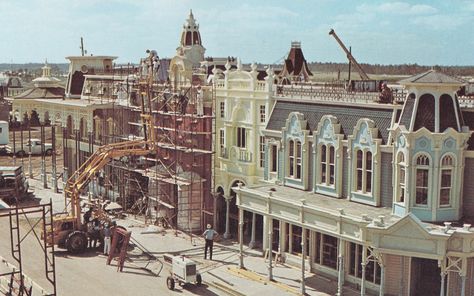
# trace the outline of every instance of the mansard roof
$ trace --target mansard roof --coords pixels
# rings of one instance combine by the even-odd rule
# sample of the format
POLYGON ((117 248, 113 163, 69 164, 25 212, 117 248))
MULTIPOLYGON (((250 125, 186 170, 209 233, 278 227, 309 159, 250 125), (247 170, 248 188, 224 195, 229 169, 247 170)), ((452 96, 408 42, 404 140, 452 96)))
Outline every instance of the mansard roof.
POLYGON ((389 132, 388 130, 391 126, 391 121, 393 110, 389 109, 375 108, 366 108, 357 106, 345 105, 344 106, 319 103, 315 103, 288 101, 279 100, 276 103, 267 125, 267 129, 279 131, 284 127, 289 114, 296 111, 304 114, 304 117, 307 121, 307 128, 312 132, 316 130, 321 119, 325 115, 332 115, 336 117, 341 125, 341 131, 344 135, 345 140, 347 136, 352 135, 355 127, 359 119, 364 118, 372 119, 375 123, 379 133, 379 137, 383 139, 382 144, 386 144, 388 139, 389 132))
POLYGON ((457 84, 462 85, 466 83, 466 81, 458 77, 448 75, 433 69, 426 72, 418 74, 402 80, 398 82, 403 85, 404 84, 457 84))
POLYGON ((29 89, 14 97, 14 99, 60 99, 64 98, 65 90, 63 87, 49 87, 47 88, 35 88, 29 89))

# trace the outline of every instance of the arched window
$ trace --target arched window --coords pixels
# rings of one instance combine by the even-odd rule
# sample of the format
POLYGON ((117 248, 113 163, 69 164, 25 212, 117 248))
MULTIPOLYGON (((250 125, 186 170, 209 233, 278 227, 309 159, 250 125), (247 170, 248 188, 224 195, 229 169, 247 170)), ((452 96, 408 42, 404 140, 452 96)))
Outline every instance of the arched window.
POLYGON ((447 155, 442 158, 441 162, 440 179, 440 193, 439 204, 441 207, 446 206, 450 206, 451 198, 452 187, 453 165, 453 159, 451 155, 447 155))
POLYGON ((440 127, 439 132, 443 132, 448 128, 450 127, 456 130, 458 130, 458 128, 456 116, 456 112, 454 104, 454 102, 451 96, 446 94, 443 94, 440 98, 439 107, 439 111, 440 127))
POLYGON ((424 127, 430 131, 435 133, 435 101, 434 97, 430 94, 425 94, 420 97, 418 104, 415 120, 414 127, 414 131, 424 127))
POLYGON ((324 185, 334 185, 335 181, 335 148, 331 145, 326 145, 324 144, 320 146, 320 183, 324 185))
POLYGON ((296 140, 297 141, 291 140, 290 140, 288 144, 289 145, 288 149, 289 167, 288 172, 288 176, 291 177, 298 179, 301 179, 302 169, 302 146, 300 141, 296 140))
POLYGON ((416 162, 416 194, 415 205, 427 205, 428 203, 429 174, 430 166, 428 155, 422 154, 417 157, 416 162))
POLYGON ((356 190, 365 193, 370 193, 372 190, 372 174, 373 170, 372 155, 371 151, 367 151, 357 150, 356 155, 356 190))
POLYGON ((403 203, 404 201, 405 195, 406 181, 405 179, 406 173, 404 153, 400 152, 397 157, 397 165, 398 181, 397 186, 398 186, 396 194, 396 201, 399 202, 403 203))

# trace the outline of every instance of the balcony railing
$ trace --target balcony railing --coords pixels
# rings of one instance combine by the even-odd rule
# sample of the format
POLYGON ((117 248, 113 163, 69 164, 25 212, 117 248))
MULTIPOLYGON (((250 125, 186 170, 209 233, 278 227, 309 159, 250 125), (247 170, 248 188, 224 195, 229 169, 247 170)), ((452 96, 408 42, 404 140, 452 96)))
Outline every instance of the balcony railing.
MULTIPOLYGON (((346 89, 338 87, 327 87, 319 85, 307 84, 301 84, 299 85, 281 85, 277 86, 277 91, 276 93, 278 97, 293 98, 305 99, 321 101, 346 102, 347 103, 370 103, 379 102, 379 97, 380 93, 376 92, 361 92, 347 91, 346 89)), ((403 103, 407 94, 404 90, 392 90, 393 102, 396 103, 403 103)))

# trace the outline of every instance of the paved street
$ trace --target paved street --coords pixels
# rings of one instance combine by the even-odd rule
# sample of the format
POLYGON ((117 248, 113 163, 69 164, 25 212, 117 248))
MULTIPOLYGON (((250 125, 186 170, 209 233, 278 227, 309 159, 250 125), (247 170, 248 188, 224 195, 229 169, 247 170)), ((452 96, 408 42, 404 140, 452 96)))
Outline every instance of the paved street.
MULTIPOLYGON (((266 282, 267 264, 258 252, 245 247, 245 265, 248 270, 241 272, 238 268, 238 246, 235 242, 223 241, 215 243, 213 261, 203 260, 203 252, 204 240, 200 237, 191 237, 184 233, 160 229, 154 226, 146 226, 137 218, 130 216, 118 222, 132 232, 132 240, 123 272, 118 272, 115 263, 110 266, 106 265, 106 257, 100 254, 100 250, 91 250, 79 256, 68 255, 64 250, 56 250, 57 295, 169 295, 173 294, 192 295, 290 295, 299 294, 300 286, 301 270, 287 265, 277 265, 273 271, 275 282, 266 282), (202 274, 204 283, 201 287, 189 286, 182 288, 177 286, 175 293, 166 288, 166 278, 169 274, 169 266, 163 263, 163 257, 165 253, 184 255, 198 263, 198 271, 202 274)), ((44 276, 44 259, 42 250, 34 233, 30 233, 22 242, 23 262, 24 272, 47 291, 51 291, 51 286, 44 276)), ((45 203, 52 199, 55 213, 64 210, 64 199, 62 194, 55 194, 49 189, 43 189, 39 177, 40 157, 33 157, 33 173, 35 178, 29 180, 31 190, 34 195, 23 204, 45 203)), ((306 272, 306 294, 311 295, 333 295, 336 290, 337 282, 306 272)), ((8 218, 0 218, 0 256, 5 258, 9 263, 15 263, 10 254, 10 236, 8 218)), ((22 237, 30 228, 28 223, 34 224, 36 220, 21 217, 22 237)), ((12 158, 3 156, 0 161, 4 165, 11 165, 12 158)), ((358 291, 347 288, 345 295, 358 295, 358 291)), ((0 266, 0 273, 5 271, 4 266, 0 266)), ((37 234, 39 237, 39 230, 37 225, 37 234)))

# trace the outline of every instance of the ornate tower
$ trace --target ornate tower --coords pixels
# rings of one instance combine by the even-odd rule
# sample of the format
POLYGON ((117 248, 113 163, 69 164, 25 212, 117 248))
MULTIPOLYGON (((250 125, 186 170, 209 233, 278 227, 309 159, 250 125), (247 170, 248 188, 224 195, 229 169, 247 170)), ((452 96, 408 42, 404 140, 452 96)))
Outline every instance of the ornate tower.
POLYGON ((199 26, 194 18, 193 14, 191 10, 188 18, 184 24, 179 47, 177 49, 177 55, 184 55, 185 58, 192 62, 193 66, 199 66, 204 59, 205 48, 202 46, 202 42, 201 37, 199 30, 199 26))
POLYGON ((464 175, 464 155, 466 151, 467 143, 471 133, 464 123, 456 92, 465 82, 455 77, 449 76, 434 70, 429 71, 403 80, 399 83, 404 85, 409 94, 406 99, 398 124, 394 130, 394 152, 393 157, 394 173, 394 213, 401 216, 411 212, 421 220, 429 222, 456 221, 462 217, 462 187, 464 175))

